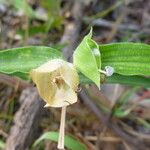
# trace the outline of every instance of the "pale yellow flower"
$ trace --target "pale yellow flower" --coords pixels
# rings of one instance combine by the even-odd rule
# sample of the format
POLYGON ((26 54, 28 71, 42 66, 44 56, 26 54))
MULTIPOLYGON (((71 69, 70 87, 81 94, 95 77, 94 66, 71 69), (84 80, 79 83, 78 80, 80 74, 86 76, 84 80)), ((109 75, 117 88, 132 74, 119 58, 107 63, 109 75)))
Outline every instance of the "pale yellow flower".
POLYGON ((79 81, 79 77, 77 72, 73 65, 74 64, 72 64, 60 59, 54 59, 44 64, 37 68, 32 70, 30 74, 32 78, 32 79, 36 85, 40 95, 42 98, 46 103, 46 107, 50 106, 55 107, 61 107, 69 105, 75 103, 77 100, 77 96, 76 92, 78 87, 79 81))

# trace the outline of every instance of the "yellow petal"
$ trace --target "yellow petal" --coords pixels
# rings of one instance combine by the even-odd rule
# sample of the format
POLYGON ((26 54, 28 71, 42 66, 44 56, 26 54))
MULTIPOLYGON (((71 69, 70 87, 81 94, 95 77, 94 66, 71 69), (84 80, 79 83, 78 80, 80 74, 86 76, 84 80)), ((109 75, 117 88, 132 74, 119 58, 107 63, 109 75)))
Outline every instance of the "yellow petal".
POLYGON ((45 102, 47 103, 45 107, 51 106, 54 107, 61 107, 69 105, 75 103, 77 100, 77 96, 76 92, 75 92, 78 86, 79 82, 79 78, 76 70, 71 63, 66 62, 60 59, 54 59, 42 65, 36 69, 33 69, 30 74, 33 80, 33 81, 36 85, 40 95, 45 102))
POLYGON ((69 87, 65 82, 62 86, 61 84, 61 87, 57 89, 55 95, 53 99, 53 103, 50 105, 53 107, 60 107, 67 106, 76 102, 77 102, 77 95, 73 89, 69 87))
POLYGON ((77 72, 75 68, 71 63, 65 62, 63 66, 63 67, 60 68, 61 75, 65 82, 75 91, 77 90, 79 82, 79 77, 77 72))
POLYGON ((47 108, 45 107, 50 107, 50 106, 47 102, 46 105, 43 107, 47 108))

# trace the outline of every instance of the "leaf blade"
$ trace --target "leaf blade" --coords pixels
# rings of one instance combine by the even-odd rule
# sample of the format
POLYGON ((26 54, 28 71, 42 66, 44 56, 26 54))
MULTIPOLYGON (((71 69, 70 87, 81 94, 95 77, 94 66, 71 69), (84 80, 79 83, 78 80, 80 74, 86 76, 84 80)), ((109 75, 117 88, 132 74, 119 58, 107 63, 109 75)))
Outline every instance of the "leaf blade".
POLYGON ((108 77, 106 79, 106 83, 116 83, 128 85, 135 86, 150 87, 150 78, 146 77, 133 75, 134 76, 127 76, 116 74, 112 75, 114 76, 108 77))
POLYGON ((102 68, 104 68, 106 66, 112 66, 114 69, 116 74, 117 73, 123 75, 146 75, 144 76, 150 75, 150 45, 139 43, 125 42, 121 42, 123 43, 117 43, 100 45, 99 47, 100 47, 102 63, 102 68))
POLYGON ((19 75, 19 73, 23 75, 28 74, 30 70, 35 68, 44 63, 52 59, 57 58, 62 58, 62 53, 54 49, 49 47, 39 46, 30 46, 28 47, 15 48, 11 49, 5 50, 0 51, 0 72, 3 73, 13 75, 13 74, 17 74, 18 77, 19 75))
MULTIPOLYGON (((68 136, 66 134, 65 139, 65 146, 70 149, 72 150, 76 150, 78 149, 83 150, 87 150, 86 146, 82 143, 81 143, 72 137, 70 136, 68 136)), ((33 145, 33 147, 37 146, 41 141, 46 140, 51 140, 57 142, 58 140, 59 133, 57 132, 48 132, 44 133, 41 137, 37 139, 33 145)))
POLYGON ((5 148, 5 144, 0 138, 0 148, 3 149, 5 148))
POLYGON ((100 73, 98 71, 101 67, 101 61, 100 52, 96 53, 94 52, 95 50, 99 50, 99 48, 96 42, 91 39, 92 35, 92 28, 90 32, 87 36, 86 35, 80 44, 76 49, 73 55, 73 62, 77 69, 83 74, 90 79, 100 88, 100 73))

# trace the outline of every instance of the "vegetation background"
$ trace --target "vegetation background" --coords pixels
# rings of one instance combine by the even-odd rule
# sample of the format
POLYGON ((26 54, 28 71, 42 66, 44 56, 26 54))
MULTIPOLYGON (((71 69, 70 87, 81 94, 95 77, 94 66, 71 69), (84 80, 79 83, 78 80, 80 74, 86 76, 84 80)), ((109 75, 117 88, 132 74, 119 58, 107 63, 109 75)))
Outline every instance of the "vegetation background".
MULTIPOLYGON (((68 61, 72 61, 72 53, 83 38, 89 31, 93 25, 93 38, 98 44, 117 42, 135 42, 150 43, 150 0, 42 0, 8 0, 10 1, 0 0, 0 50, 16 47, 20 47, 30 45, 40 45, 49 46, 58 49, 63 52, 68 61)), ((76 104, 69 106, 67 111, 66 134, 73 136, 76 140, 71 143, 74 143, 78 141, 86 146, 87 150, 150 150, 150 90, 146 87, 140 87, 116 84, 103 84, 100 92, 93 84, 81 87, 82 93, 79 92, 79 100, 76 104)), ((45 132, 50 131, 58 131, 60 118, 60 109, 56 109, 52 108, 48 109, 43 108, 43 103, 40 99, 31 81, 24 81, 18 78, 0 74, 0 149, 13 150, 27 150, 31 149, 40 150, 53 150, 57 149, 56 143, 51 140, 45 140, 32 148, 34 142, 45 132)))

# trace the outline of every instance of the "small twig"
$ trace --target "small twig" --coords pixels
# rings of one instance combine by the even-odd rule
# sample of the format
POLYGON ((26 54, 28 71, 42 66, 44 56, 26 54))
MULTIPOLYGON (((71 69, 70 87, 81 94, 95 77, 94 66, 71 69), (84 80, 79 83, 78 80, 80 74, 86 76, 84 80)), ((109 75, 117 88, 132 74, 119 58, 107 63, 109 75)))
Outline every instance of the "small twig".
MULTIPOLYGON (((115 24, 115 22, 104 20, 106 19, 95 19, 97 20, 93 20, 91 24, 94 26, 96 26, 108 28, 112 28, 115 24)), ((120 31, 125 30, 130 30, 137 31, 141 28, 140 27, 132 24, 121 24, 119 25, 118 26, 118 30, 122 30, 120 31)))
POLYGON ((86 104, 89 109, 95 114, 100 121, 102 123, 109 128, 113 130, 116 134, 122 138, 130 145, 132 145, 136 147, 138 142, 139 146, 138 147, 136 150, 146 149, 146 145, 144 144, 143 140, 137 139, 139 138, 134 138, 126 133, 122 128, 120 128, 119 124, 118 126, 118 121, 114 119, 110 119, 108 115, 107 116, 103 114, 103 113, 100 108, 97 107, 93 102, 87 95, 84 89, 82 87, 82 91, 79 94, 80 99, 83 100, 84 104, 86 104))
POLYGON ((124 141, 123 140, 123 144, 126 150, 132 150, 130 146, 124 141))
POLYGON ((61 39, 60 43, 62 44, 66 44, 67 42, 67 46, 62 49, 62 51, 66 59, 66 60, 71 61, 72 61, 72 56, 73 52, 77 45, 77 40, 78 40, 81 27, 82 22, 83 10, 85 7, 84 2, 80 1, 74 1, 74 3, 71 11, 71 15, 73 19, 74 20, 69 21, 69 19, 65 25, 64 34, 61 39))
POLYGON ((66 106, 63 106, 62 109, 61 113, 61 117, 60 128, 59 133, 58 146, 57 145, 58 149, 63 150, 64 150, 64 143, 65 129, 65 125, 66 111, 66 106))
POLYGON ((0 135, 4 137, 5 138, 9 137, 8 136, 8 134, 1 129, 0 130, 0 135))
MULTIPOLYGON (((107 42, 111 42, 114 37, 116 34, 118 30, 119 25, 121 24, 123 20, 126 15, 126 11, 123 11, 119 16, 116 21, 114 25, 113 25, 110 33, 107 39, 107 42)), ((123 8, 123 10, 124 10, 124 9, 123 8)))
POLYGON ((44 108, 43 107, 44 103, 39 96, 37 91, 36 88, 35 88, 31 87, 33 88, 28 88, 22 92, 22 93, 19 100, 21 103, 21 105, 19 109, 16 113, 14 118, 14 122, 6 141, 6 145, 5 150, 24 150, 29 149, 29 147, 33 142, 38 135, 39 137, 38 128, 40 123, 44 112, 44 108))
MULTIPOLYGON (((103 136, 105 137, 101 137, 99 140, 105 142, 116 142, 117 143, 122 141, 122 139, 117 137, 113 137, 109 136, 111 137, 103 136)), ((90 141, 97 141, 98 139, 97 136, 86 136, 85 138, 90 141)))
POLYGON ((16 84, 18 88, 17 88, 20 92, 21 91, 26 88, 28 87, 32 87, 32 83, 31 85, 29 82, 22 80, 17 77, 14 77, 3 74, 0 73, 0 82, 3 83, 4 83, 13 87, 16 88, 16 86, 16 84))

